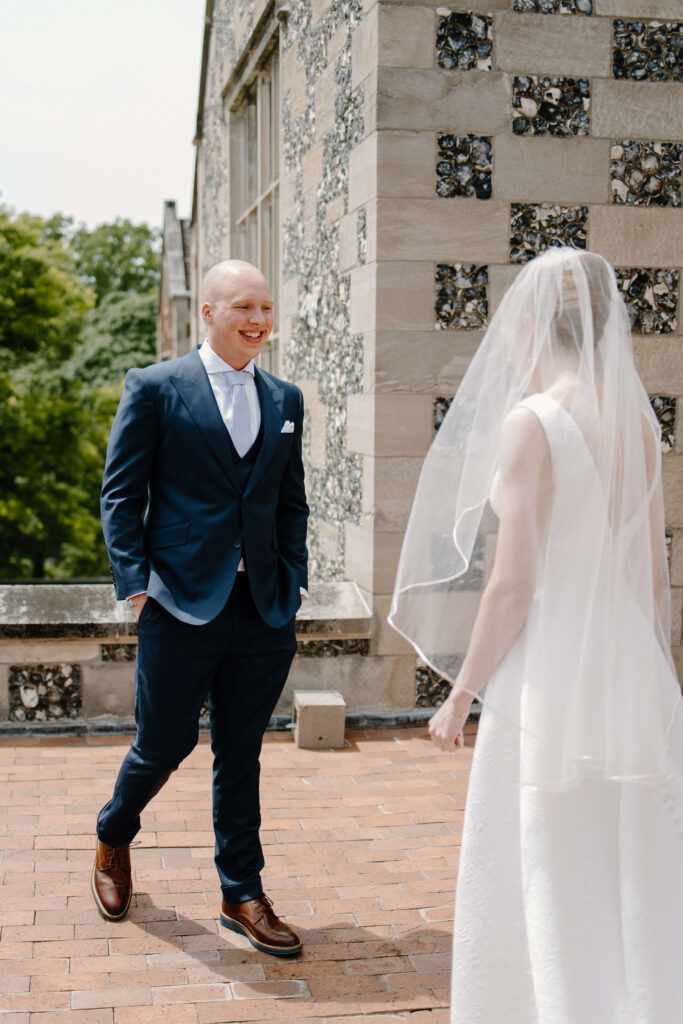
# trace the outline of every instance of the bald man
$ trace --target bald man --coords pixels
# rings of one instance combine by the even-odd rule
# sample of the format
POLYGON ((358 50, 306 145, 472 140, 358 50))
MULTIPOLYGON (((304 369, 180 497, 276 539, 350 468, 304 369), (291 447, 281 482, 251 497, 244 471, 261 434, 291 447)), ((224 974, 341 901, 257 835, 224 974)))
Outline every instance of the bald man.
POLYGON ((254 362, 273 328, 273 300, 265 277, 250 263, 232 260, 213 266, 204 280, 201 311, 208 335, 204 343, 179 359, 129 371, 109 441, 101 501, 103 529, 118 598, 130 600, 139 626, 136 671, 136 739, 122 764, 112 797, 98 816, 96 857, 90 886, 99 911, 109 921, 123 920, 131 904, 132 886, 129 845, 140 828, 140 813, 197 743, 199 714, 208 696, 211 720, 215 861, 222 891, 221 922, 267 953, 288 957, 301 951, 300 937, 277 916, 262 887, 263 854, 259 838, 259 756, 264 732, 285 683, 296 648, 294 618, 307 589, 306 502, 301 454, 303 402, 300 390, 260 369, 254 362))

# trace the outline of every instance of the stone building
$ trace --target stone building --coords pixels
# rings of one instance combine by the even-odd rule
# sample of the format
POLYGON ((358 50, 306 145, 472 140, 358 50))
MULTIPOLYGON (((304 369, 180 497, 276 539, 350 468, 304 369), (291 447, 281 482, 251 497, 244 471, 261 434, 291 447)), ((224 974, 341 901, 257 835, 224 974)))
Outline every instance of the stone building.
MULTIPOLYGON (((317 665, 308 678, 346 693, 351 707, 405 709, 430 705, 441 690, 386 621, 397 558, 422 459, 496 304, 522 264, 550 244, 567 244, 600 252, 615 266, 632 319, 637 363, 663 428, 664 475, 674 603, 673 644, 680 664, 683 591, 683 460, 678 396, 683 395, 683 347, 680 290, 683 244, 681 166, 683 135, 683 24, 680 0, 258 0, 207 0, 196 144, 196 171, 186 288, 192 294, 191 342, 201 341, 197 283, 212 262, 238 255, 258 263, 274 285, 277 326, 263 364, 301 385, 307 404, 305 456, 312 516, 310 538, 313 581, 355 580, 374 612, 370 645, 317 665)), ((177 217, 167 206, 162 312, 176 299, 180 266, 177 217)), ((464 651, 487 555, 482 547, 481 564, 465 583, 457 629, 464 651)), ((168 316, 160 328, 160 355, 184 351, 184 341, 168 316)))

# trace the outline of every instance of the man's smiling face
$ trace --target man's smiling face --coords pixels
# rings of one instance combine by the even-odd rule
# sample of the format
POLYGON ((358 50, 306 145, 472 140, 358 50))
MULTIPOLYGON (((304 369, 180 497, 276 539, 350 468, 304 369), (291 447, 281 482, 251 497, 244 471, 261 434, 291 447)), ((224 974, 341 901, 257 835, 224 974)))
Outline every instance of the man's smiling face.
POLYGON ((273 326, 273 300, 268 284, 258 269, 247 263, 239 261, 230 261, 220 265, 222 271, 214 275, 213 280, 208 280, 202 308, 202 316, 207 325, 209 343, 219 356, 236 369, 241 369, 260 352, 271 333, 273 326))

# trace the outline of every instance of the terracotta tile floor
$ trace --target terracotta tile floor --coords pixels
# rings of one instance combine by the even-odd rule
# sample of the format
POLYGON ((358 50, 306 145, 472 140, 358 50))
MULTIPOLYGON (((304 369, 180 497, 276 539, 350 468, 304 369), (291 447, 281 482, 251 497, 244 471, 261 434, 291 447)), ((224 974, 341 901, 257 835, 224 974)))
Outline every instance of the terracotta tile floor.
POLYGON ((267 733, 262 759, 263 837, 266 857, 265 884, 278 912, 300 931, 306 948, 295 961, 279 960, 256 951, 245 940, 218 925, 219 893, 213 861, 210 798, 210 752, 206 736, 148 808, 133 857, 136 895, 128 919, 118 924, 104 922, 96 912, 89 891, 95 815, 108 796, 131 737, 1 739, 0 749, 0 1024, 222 1024, 226 1022, 306 1022, 310 1024, 447 1024, 451 917, 471 748, 450 756, 437 753, 422 729, 349 732, 343 751, 299 751, 288 733, 267 733))

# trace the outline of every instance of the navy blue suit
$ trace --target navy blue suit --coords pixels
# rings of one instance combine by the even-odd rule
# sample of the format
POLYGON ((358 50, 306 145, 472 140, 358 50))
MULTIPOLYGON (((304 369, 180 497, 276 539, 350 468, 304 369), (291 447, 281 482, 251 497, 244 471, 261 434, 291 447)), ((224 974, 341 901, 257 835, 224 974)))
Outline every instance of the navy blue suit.
POLYGON ((214 760, 213 800, 217 866, 225 901, 234 903, 260 896, 263 858, 259 840, 258 762, 263 734, 286 679, 296 647, 294 620, 307 580, 306 522, 308 517, 301 452, 303 401, 300 389, 257 368, 255 375, 262 424, 254 446, 242 459, 237 455, 219 410, 197 348, 180 359, 130 371, 111 432, 102 487, 102 523, 118 599, 146 590, 148 599, 139 618, 136 672, 136 709, 137 737, 122 766, 112 799, 98 817, 98 836, 112 847, 129 843, 140 827, 139 813, 197 742, 199 714, 205 698, 209 699, 214 760), (247 573, 237 571, 243 557, 247 573))

